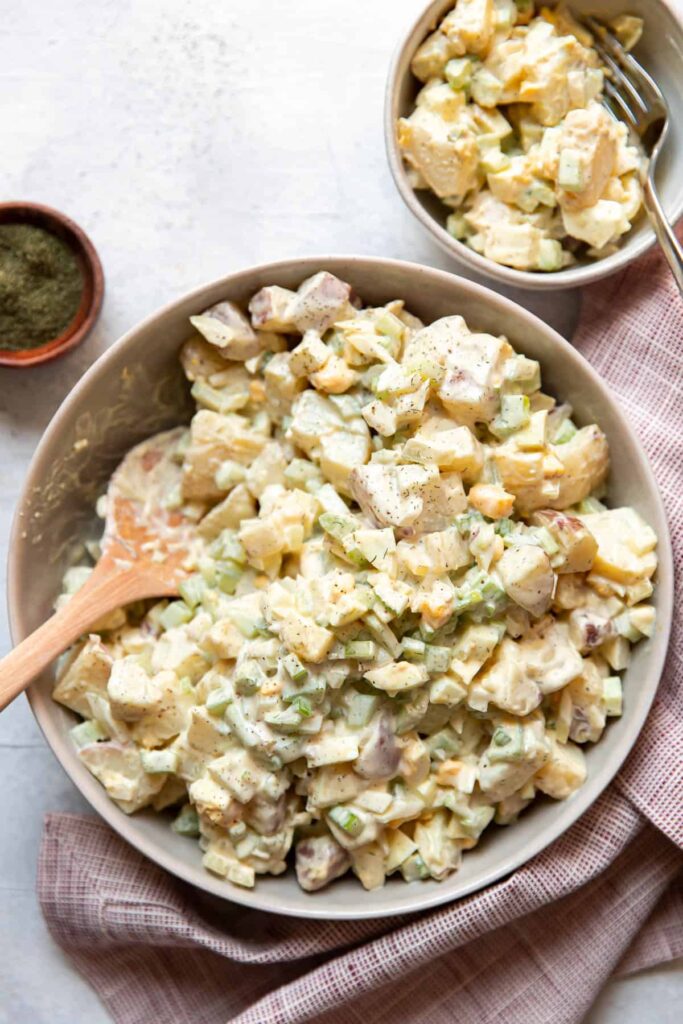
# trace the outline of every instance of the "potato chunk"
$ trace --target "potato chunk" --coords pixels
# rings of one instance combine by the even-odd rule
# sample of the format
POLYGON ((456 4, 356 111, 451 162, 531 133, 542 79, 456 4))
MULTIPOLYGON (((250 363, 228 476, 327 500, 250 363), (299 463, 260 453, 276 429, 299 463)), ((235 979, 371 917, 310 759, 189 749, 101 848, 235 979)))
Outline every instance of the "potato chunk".
POLYGON ((588 572, 592 567, 597 550, 597 542, 586 526, 578 518, 559 511, 548 509, 535 512, 530 517, 531 524, 548 530, 560 550, 551 560, 554 570, 558 573, 579 573, 588 572))
POLYGON ((533 615, 538 616, 547 611, 551 604, 555 585, 555 577, 547 554, 539 547, 532 545, 524 545, 519 547, 507 548, 497 565, 505 591, 512 600, 533 615))

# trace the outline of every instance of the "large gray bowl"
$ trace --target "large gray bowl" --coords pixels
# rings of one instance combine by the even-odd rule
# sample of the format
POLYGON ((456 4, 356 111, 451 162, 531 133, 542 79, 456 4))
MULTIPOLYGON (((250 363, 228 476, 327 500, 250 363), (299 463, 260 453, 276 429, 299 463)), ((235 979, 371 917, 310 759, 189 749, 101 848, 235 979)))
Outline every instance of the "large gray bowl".
MULTIPOLYGON (((397 140, 396 125, 398 118, 409 115, 414 108, 415 98, 422 85, 412 74, 409 64, 418 47, 454 5, 454 0, 431 0, 404 35, 393 58, 387 81, 384 114, 385 142, 390 170, 400 195, 411 212, 434 239, 453 259, 477 272, 509 286, 537 290, 549 290, 582 286, 618 271, 655 244, 654 232, 644 211, 640 212, 631 231, 623 238, 617 253, 598 261, 586 258, 575 265, 553 273, 521 271, 495 263, 454 238, 444 227, 449 210, 431 191, 415 191, 410 185, 397 140)), ((643 16, 645 23, 644 34, 633 53, 659 84, 669 103, 672 114, 668 137, 657 165, 656 182, 665 212, 673 224, 683 213, 683 95, 680 90, 683 79, 683 34, 680 0, 572 0, 571 7, 575 12, 595 14, 607 20, 623 12, 643 16)))
POLYGON ((316 895, 300 891, 291 871, 279 878, 263 878, 251 892, 214 877, 202 869, 198 845, 171 832, 167 819, 146 811, 129 818, 114 805, 77 757, 67 734, 76 717, 51 700, 52 673, 47 672, 28 690, 31 707, 58 760, 93 808, 125 839, 159 865, 202 889, 247 906, 286 914, 327 919, 375 917, 416 911, 461 897, 511 872, 562 834, 593 801, 615 775, 637 737, 654 696, 664 660, 672 605, 672 564, 666 520, 656 485, 642 449, 613 397, 585 360, 560 336, 524 309, 484 288, 450 274, 412 264, 371 257, 313 257, 265 265, 233 274, 200 288, 151 316, 112 346, 83 377, 56 414, 32 459, 13 528, 9 569, 9 600, 13 638, 18 642, 48 617, 63 574, 83 538, 96 529, 92 507, 117 462, 131 446, 150 434, 190 418, 187 390, 177 362, 178 349, 188 334, 188 317, 224 298, 243 302, 262 285, 276 283, 290 288, 323 267, 349 281, 367 302, 382 303, 398 297, 427 322, 448 314, 463 314, 472 328, 506 334, 517 348, 541 362, 545 387, 573 403, 579 423, 598 420, 611 442, 613 464, 611 502, 633 504, 659 534, 658 626, 654 637, 639 644, 625 678, 625 716, 611 723, 602 741, 588 752, 589 781, 567 801, 538 803, 511 829, 493 829, 478 848, 466 855, 461 871, 445 881, 408 884, 393 879, 382 889, 367 894, 350 876, 316 895))

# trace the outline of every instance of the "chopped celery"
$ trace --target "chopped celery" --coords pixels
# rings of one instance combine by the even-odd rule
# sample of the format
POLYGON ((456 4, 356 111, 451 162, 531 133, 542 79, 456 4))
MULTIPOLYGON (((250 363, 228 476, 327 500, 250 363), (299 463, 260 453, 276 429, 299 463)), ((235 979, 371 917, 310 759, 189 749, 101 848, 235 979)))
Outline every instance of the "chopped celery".
POLYGON ((550 272, 561 269, 563 261, 563 252, 561 243, 557 240, 553 239, 540 239, 538 254, 538 266, 541 271, 550 272))
POLYGON ((170 603, 159 616, 159 620, 161 625, 164 630, 169 630, 189 622, 193 616, 192 610, 182 600, 170 603))
POLYGON ((606 506, 596 498, 590 496, 578 503, 578 510, 580 514, 591 514, 606 511, 606 506))
POLYGON ((560 547, 554 537, 546 527, 534 527, 533 534, 537 539, 540 545, 548 556, 552 556, 556 554, 560 551, 560 547))
POLYGON ((296 655, 289 653, 282 658, 282 664, 285 670, 292 680, 296 682, 302 682, 308 675, 308 669, 304 666, 296 655))
POLYGON ((176 751, 170 749, 160 750, 143 750, 140 751, 140 759, 143 770, 149 774, 159 774, 171 772, 176 772, 178 765, 178 755, 176 751))
POLYGON ((224 460, 214 474, 214 480, 217 487, 221 490, 229 490, 237 484, 243 481, 246 476, 246 471, 244 467, 238 463, 232 460, 224 460))
POLYGON ((459 90, 467 88, 471 81, 474 68, 480 63, 476 57, 468 56, 467 57, 455 58, 449 60, 444 69, 444 75, 449 85, 455 90, 459 90))
POLYGON ((307 484, 312 480, 318 480, 322 482, 322 476, 318 467, 313 463, 305 459, 295 458, 288 465, 284 471, 285 480, 292 486, 305 489, 307 484))
POLYGON ((286 703, 290 703, 299 696, 304 696, 310 701, 315 704, 319 704, 324 698, 326 691, 326 683, 324 679, 317 675, 308 674, 303 679, 296 683, 292 682, 286 682, 283 692, 283 699, 286 703))
POLYGON ((491 431, 498 436, 506 437, 522 428, 529 422, 530 414, 530 401, 528 395, 508 394, 501 394, 501 411, 495 416, 490 425, 491 431))
POLYGON ((454 730, 450 728, 446 728, 437 732, 426 740, 426 744, 429 752, 432 757, 438 759, 443 759, 459 752, 461 748, 461 742, 460 738, 454 730))
POLYGON ((247 659, 235 671, 234 684, 235 692, 241 696, 250 696, 254 694, 265 681, 266 677, 258 662, 251 659, 247 659))
POLYGON ((604 679, 603 686, 603 697, 605 705, 606 715, 609 717, 619 717, 622 713, 623 704, 622 683, 620 677, 616 676, 610 676, 604 679))
POLYGON ((504 538, 510 535, 514 527, 514 521, 507 517, 494 522, 494 529, 495 533, 504 538))
POLYGON ((355 728, 363 727, 368 724, 380 704, 377 696, 352 691, 349 698, 346 720, 348 725, 355 728))
POLYGON ((463 215, 459 213, 453 213, 448 216, 446 223, 446 228, 449 234, 457 240, 462 240, 468 235, 468 228, 467 223, 463 215))
POLYGON ((244 572, 243 567, 237 565, 235 562, 216 562, 214 569, 214 581, 216 586, 224 593, 230 595, 234 594, 238 584, 244 572))
POLYGON ((184 805, 179 813, 172 823, 171 827, 177 834, 189 837, 198 837, 200 833, 199 824, 198 812, 189 804, 184 805))
POLYGON ((271 634, 267 624, 264 620, 258 619, 244 611, 240 609, 231 607, 227 611, 227 616, 241 633, 248 639, 254 639, 258 637, 269 637, 271 634))
POLYGON ((224 714, 226 707, 232 702, 232 695, 226 687, 221 686, 209 693, 206 699, 206 707, 210 714, 218 716, 224 714))
POLYGON ((409 694, 409 698, 397 699, 398 710, 395 720, 395 730, 398 735, 402 735, 419 725, 422 732, 422 722, 429 707, 429 694, 423 689, 419 689, 409 694))
POLYGON ((77 749, 80 749, 91 744, 109 738, 98 721, 84 721, 70 729, 70 735, 73 742, 77 749))
POLYGON ((344 658, 349 659, 363 661, 369 661, 374 659, 377 655, 377 646, 373 641, 367 640, 359 640, 347 643, 344 647, 344 658))
POLYGON ((566 419, 562 424, 552 440, 552 443, 558 445, 564 444, 570 441, 575 435, 577 433, 577 429, 571 419, 566 419))
POLYGON ((302 722, 302 716, 295 707, 289 707, 280 711, 265 712, 264 721, 273 728, 279 731, 286 732, 299 732, 302 722))
POLYGON ((417 638, 407 636, 402 639, 401 643, 403 656, 409 660, 423 660, 426 650, 426 644, 421 640, 417 638))
POLYGON ((323 512, 319 518, 319 523, 323 530, 335 539, 340 541, 350 533, 358 528, 358 522, 350 516, 346 516, 330 512, 323 512))
POLYGON ((558 172, 558 184, 561 188, 576 192, 581 191, 585 186, 581 154, 576 149, 570 148, 565 148, 560 151, 559 167, 558 172))
POLYGON ((328 812, 329 819, 340 828, 354 838, 358 837, 361 833, 363 829, 363 823, 356 813, 346 807, 338 805, 331 808, 328 812))
POLYGON ((403 862, 400 867, 401 874, 406 882, 410 882, 425 879, 429 877, 429 871, 423 859, 418 853, 414 853, 403 862))
POLYGON ((205 587, 205 583, 201 575, 195 574, 180 583, 179 590, 181 596, 185 603, 189 608, 193 609, 201 602, 205 587))
POLYGON ((442 646, 426 645, 425 650, 424 664, 428 672, 441 674, 447 671, 450 665, 451 657, 451 652, 450 648, 442 646))
POLYGON ((491 806, 483 806, 470 809, 469 813, 465 816, 458 816, 460 828, 471 838, 478 839, 481 834, 494 818, 495 812, 495 808, 491 806))
POLYGON ((470 511, 469 512, 460 514, 455 517, 454 524, 461 535, 466 537, 470 533, 473 527, 484 522, 484 517, 479 511, 470 511))
POLYGON ((373 612, 369 612, 365 617, 365 623, 368 629, 372 634, 381 646, 385 648, 393 658, 397 658, 401 652, 401 645, 392 630, 376 616, 373 612))
POLYGON ((211 544, 209 550, 210 554, 217 560, 223 560, 236 563, 242 565, 246 564, 247 558, 245 550, 235 531, 230 529, 224 529, 216 539, 211 544))
POLYGON ((504 365, 504 389, 509 390, 513 389, 525 394, 530 394, 540 389, 541 384, 540 365, 537 361, 518 354, 507 359, 504 365))
POLYGON ((304 718, 310 718, 312 714, 312 707, 310 701, 305 696, 297 695, 291 703, 291 706, 304 718))
POLYGON ((524 754, 524 730, 522 726, 515 725, 507 727, 498 727, 493 734, 492 741, 487 752, 488 758, 491 763, 495 763, 503 761, 513 761, 521 759, 524 754))

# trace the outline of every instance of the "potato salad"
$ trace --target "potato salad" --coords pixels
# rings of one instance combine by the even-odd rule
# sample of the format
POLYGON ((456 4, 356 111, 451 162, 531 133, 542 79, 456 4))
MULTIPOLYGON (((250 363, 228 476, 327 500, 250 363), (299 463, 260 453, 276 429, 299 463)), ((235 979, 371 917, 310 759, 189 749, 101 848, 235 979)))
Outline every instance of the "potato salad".
MULTIPOLYGON (((454 211, 446 221, 447 231, 476 252, 497 263, 520 270, 557 271, 571 264, 579 255, 599 258, 613 253, 642 206, 641 151, 629 143, 627 128, 603 106, 603 71, 591 37, 563 7, 537 10, 533 0, 460 0, 418 50, 411 64, 414 75, 423 83, 412 114, 398 122, 398 139, 414 189, 429 189, 454 211)), ((643 27, 640 19, 622 16, 612 26, 628 48, 635 44, 643 27)))
MULTIPOLYGON (((447 878, 490 826, 508 826, 536 798, 568 799, 586 778, 584 746, 600 740, 608 717, 622 714, 622 673, 632 644, 652 634, 656 535, 633 508, 603 505, 609 460, 606 438, 597 424, 576 425, 569 406, 542 392, 539 363, 515 351, 507 339, 472 330, 459 314, 425 325, 398 300, 366 307, 347 284, 324 270, 293 289, 264 286, 243 310, 227 300, 192 318, 195 331, 179 355, 198 407, 189 427, 164 434, 183 476, 165 500, 192 520, 196 537, 177 600, 140 603, 115 612, 69 653, 59 673, 53 697, 84 719, 71 730, 80 758, 124 812, 170 809, 174 831, 198 839, 206 869, 238 885, 253 886, 257 875, 284 873, 290 852, 301 887, 312 892, 351 870, 368 890, 395 874, 407 881, 447 878)), ((69 569, 63 601, 88 578, 88 567, 69 569)))

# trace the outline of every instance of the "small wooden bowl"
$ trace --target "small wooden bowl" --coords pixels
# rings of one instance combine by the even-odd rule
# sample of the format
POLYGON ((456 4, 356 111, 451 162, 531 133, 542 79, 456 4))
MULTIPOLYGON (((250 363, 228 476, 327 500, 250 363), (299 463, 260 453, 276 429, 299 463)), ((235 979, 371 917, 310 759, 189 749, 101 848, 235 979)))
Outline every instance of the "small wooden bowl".
POLYGON ((84 283, 82 299, 76 314, 71 322, 60 335, 39 346, 18 351, 0 348, 0 365, 26 367, 49 361, 62 355, 82 342, 91 331, 99 315, 104 295, 104 277, 101 263, 93 244, 83 230, 65 215, 54 209, 40 204, 15 202, 0 204, 0 223, 30 224, 48 230, 67 244, 75 254, 82 274, 84 283))

